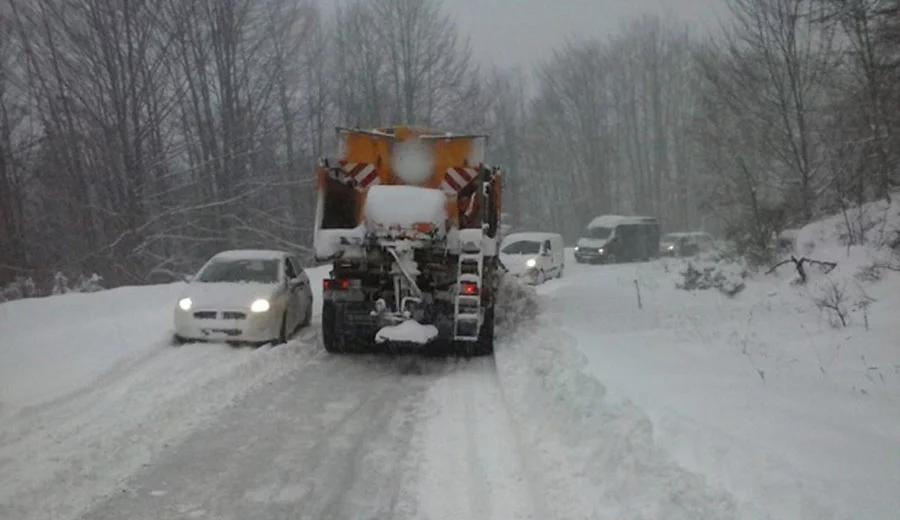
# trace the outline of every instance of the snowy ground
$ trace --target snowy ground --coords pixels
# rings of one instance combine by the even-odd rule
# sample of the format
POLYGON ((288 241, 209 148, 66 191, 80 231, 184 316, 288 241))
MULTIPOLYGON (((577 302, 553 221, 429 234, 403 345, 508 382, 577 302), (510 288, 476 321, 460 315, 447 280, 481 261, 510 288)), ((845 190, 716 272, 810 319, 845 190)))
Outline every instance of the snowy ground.
MULTIPOLYGON (((871 259, 867 250, 835 247, 828 222, 799 234, 804 254, 841 264, 829 277, 846 287, 849 326, 834 329, 833 318, 812 303, 829 279, 816 274, 807 288, 790 284, 790 270, 752 281, 735 299, 711 291, 689 292, 675 289, 678 266, 671 262, 610 266, 568 266, 566 277, 538 288, 539 297, 526 290, 501 313, 496 358, 466 361, 327 355, 318 344, 317 322, 284 346, 245 350, 219 345, 169 346, 170 320, 179 285, 121 290, 0 304, 0 518, 5 520, 157 518, 444 519, 894 519, 900 507, 900 331, 895 309, 900 302, 900 276, 886 272, 880 282, 856 283, 853 275, 871 259), (874 300, 864 313, 851 305, 865 293, 874 300)), ((310 272, 315 288, 325 271, 310 272)))

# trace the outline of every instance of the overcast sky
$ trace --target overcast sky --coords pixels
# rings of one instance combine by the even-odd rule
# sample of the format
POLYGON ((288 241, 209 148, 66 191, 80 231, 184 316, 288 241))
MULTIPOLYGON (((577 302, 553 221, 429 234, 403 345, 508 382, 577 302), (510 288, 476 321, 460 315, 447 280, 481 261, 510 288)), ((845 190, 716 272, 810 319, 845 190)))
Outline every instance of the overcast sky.
POLYGON ((563 44, 568 39, 578 39, 586 37, 605 37, 617 33, 622 24, 643 14, 655 14, 688 22, 700 33, 706 24, 716 24, 716 16, 721 16, 725 0, 444 0, 445 9, 454 15, 460 27, 470 35, 472 47, 481 62, 486 65, 517 66, 529 66, 549 56, 553 49, 563 44))

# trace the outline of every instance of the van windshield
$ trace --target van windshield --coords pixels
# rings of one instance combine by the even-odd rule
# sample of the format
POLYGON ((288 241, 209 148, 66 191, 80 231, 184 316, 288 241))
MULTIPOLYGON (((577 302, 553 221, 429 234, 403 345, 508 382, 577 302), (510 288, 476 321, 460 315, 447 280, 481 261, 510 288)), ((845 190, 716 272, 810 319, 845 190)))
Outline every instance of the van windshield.
POLYGON ((517 241, 509 244, 502 249, 502 253, 511 255, 534 254, 540 254, 540 243, 532 241, 517 241))
POLYGON ((612 230, 610 228, 602 227, 594 227, 586 229, 583 235, 584 238, 605 239, 609 238, 611 234, 612 230))

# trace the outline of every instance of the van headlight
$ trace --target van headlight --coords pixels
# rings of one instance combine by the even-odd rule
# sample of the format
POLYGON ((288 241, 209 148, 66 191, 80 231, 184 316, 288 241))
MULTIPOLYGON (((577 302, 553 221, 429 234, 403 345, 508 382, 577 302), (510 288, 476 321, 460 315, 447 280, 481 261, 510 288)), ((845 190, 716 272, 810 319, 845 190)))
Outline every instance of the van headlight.
POLYGON ((270 303, 265 299, 257 299, 251 304, 250 308, 251 312, 260 313, 268 311, 270 307, 270 303))
POLYGON ((536 266, 537 262, 534 258, 531 258, 527 260, 525 264, 527 267, 532 268, 536 266))
POLYGON ((184 311, 188 311, 191 309, 192 305, 192 300, 189 298, 182 298, 178 303, 179 308, 184 311))

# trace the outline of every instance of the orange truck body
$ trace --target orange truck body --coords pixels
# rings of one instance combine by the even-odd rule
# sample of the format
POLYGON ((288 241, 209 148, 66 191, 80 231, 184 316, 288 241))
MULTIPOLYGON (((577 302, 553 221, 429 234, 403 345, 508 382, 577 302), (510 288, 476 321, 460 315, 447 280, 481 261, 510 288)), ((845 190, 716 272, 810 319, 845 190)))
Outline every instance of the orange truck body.
MULTIPOLYGON (((367 130, 339 128, 337 161, 342 168, 351 174, 356 173, 358 195, 355 199, 356 222, 361 222, 367 188, 372 185, 410 185, 443 190, 447 196, 446 208, 448 221, 459 228, 461 212, 466 212, 470 204, 478 204, 479 195, 472 195, 487 143, 487 136, 449 134, 430 129, 407 126, 399 126, 385 129, 367 130), (428 155, 430 170, 414 182, 407 181, 400 175, 395 166, 398 148, 413 143, 428 155)), ((330 181, 327 167, 323 165, 318 171, 319 189, 324 191, 330 181)), ((498 217, 500 212, 501 176, 495 175, 492 181, 497 202, 496 209, 498 217)))

